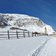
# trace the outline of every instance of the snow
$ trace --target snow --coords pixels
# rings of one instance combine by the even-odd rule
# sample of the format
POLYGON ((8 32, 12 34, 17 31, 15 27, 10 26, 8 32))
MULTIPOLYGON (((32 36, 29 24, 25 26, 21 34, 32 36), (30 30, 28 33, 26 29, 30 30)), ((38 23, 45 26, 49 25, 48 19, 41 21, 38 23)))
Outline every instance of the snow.
POLYGON ((45 43, 49 38, 46 36, 40 36, 42 37, 38 36, 40 37, 34 37, 21 39, 8 40, 0 40, 0 56, 27 56, 32 53, 33 50, 37 48, 37 49, 45 43))
POLYGON ((56 56, 56 38, 54 37, 52 37, 46 41, 43 45, 38 48, 34 50, 32 54, 29 54, 29 56, 56 56))
POLYGON ((25 27, 21 27, 22 29, 26 29, 31 32, 41 32, 42 30, 40 29, 42 28, 36 25, 29 25, 25 27))
POLYGON ((45 26, 47 30, 47 34, 49 34, 49 35, 54 33, 55 32, 51 26, 50 25, 46 25, 42 27, 35 25, 29 25, 25 27, 21 27, 22 29, 26 29, 31 32, 34 32, 45 33, 45 26))
POLYGON ((37 56, 56 56, 56 38, 51 38, 53 39, 50 39, 44 47, 37 56))
POLYGON ((45 25, 42 30, 45 32, 45 26, 47 30, 47 34, 53 34, 55 32, 51 26, 49 25, 45 25))
MULTIPOLYGON (((22 28, 23 30, 23 28, 31 32, 36 32, 36 31, 40 33, 45 33, 45 26, 47 30, 47 34, 53 34, 53 32, 55 32, 53 28, 49 25, 48 25, 45 23, 40 19, 36 17, 31 16, 23 14, 7 14, 9 13, 6 14, 0 13, 0 17, 2 20, 2 17, 5 21, 3 22, 8 21, 7 24, 9 25, 8 28, 8 29, 7 28, 6 26, 4 29, 5 30, 9 30, 10 30, 11 27, 15 27, 15 26, 19 28, 22 28), (7 21, 7 19, 8 19, 8 20, 7 21)), ((2 31, 2 28, 1 29, 2 31)))
MULTIPOLYGON (((16 36, 10 36, 11 37, 13 37, 11 38, 9 39, 11 40, 6 39, 8 40, 3 39, 5 40, 1 40, 0 38, 0 56, 56 56, 56 49, 55 51, 56 47, 56 38, 49 36, 43 36, 31 37, 31 36, 28 38, 26 33, 26 37, 21 39, 20 37, 20 39, 16 39, 16 38, 16 36), (11 39, 13 38, 14 37, 15 39, 11 39)), ((39 18, 27 15, 23 14, 7 14, 9 13, 6 14, 0 13, 0 19, 1 19, 5 20, 1 22, 5 22, 9 25, 3 28, 1 26, 0 31, 0 32, 4 32, 6 29, 6 33, 8 29, 10 32, 10 33, 14 31, 9 29, 13 27, 18 28, 25 29, 29 31, 31 33, 32 32, 36 32, 49 34, 53 34, 55 32, 53 28, 49 25, 48 25, 41 20, 39 18)), ((14 33, 16 31, 15 29, 14 33)), ((5 35, 4 38, 6 37, 5 35)))

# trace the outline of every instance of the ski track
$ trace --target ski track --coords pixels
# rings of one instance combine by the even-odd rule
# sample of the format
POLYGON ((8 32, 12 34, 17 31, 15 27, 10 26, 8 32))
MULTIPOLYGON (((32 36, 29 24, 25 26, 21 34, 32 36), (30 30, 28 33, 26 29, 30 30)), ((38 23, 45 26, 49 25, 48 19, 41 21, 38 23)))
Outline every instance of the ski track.
POLYGON ((32 55, 33 56, 38 56, 39 52, 43 49, 45 45, 48 41, 49 39, 44 42, 46 43, 42 43, 44 44, 38 48, 32 55))

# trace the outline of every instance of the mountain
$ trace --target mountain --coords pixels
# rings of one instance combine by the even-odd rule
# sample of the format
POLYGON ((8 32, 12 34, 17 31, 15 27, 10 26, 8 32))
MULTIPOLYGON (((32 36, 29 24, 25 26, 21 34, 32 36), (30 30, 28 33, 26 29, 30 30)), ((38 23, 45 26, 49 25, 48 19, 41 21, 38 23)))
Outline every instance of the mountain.
POLYGON ((53 29, 50 25, 48 25, 41 20, 39 18, 27 15, 23 14, 7 14, 9 13, 6 14, 0 13, 0 29, 3 29, 10 30, 10 28, 14 27, 18 28, 25 29, 31 32, 36 32, 49 34, 53 34, 54 30, 53 29))

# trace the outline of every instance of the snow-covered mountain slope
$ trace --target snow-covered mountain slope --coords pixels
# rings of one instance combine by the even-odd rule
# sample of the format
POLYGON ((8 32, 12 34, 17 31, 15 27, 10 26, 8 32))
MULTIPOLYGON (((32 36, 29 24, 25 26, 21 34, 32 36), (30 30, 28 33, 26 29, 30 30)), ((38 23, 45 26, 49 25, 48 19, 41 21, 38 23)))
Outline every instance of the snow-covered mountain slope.
POLYGON ((13 26, 14 24, 14 26, 17 25, 20 27, 30 25, 34 25, 38 24, 36 25, 41 26, 45 25, 45 23, 39 19, 39 18, 26 15, 22 14, 0 14, 0 19, 3 18, 1 19, 5 19, 5 23, 7 20, 9 24, 13 26))
MULTIPOLYGON (((25 29, 31 32, 37 32, 41 33, 52 34, 54 32, 53 28, 49 25, 48 25, 41 20, 39 18, 27 15, 21 14, 4 14, 0 13, 0 25, 2 26, 6 26, 7 24, 7 27, 3 28, 4 30, 5 28, 8 29, 6 28, 10 29, 12 27, 16 27, 20 28, 25 29)), ((1 28, 1 27, 0 26, 0 28, 1 28)))

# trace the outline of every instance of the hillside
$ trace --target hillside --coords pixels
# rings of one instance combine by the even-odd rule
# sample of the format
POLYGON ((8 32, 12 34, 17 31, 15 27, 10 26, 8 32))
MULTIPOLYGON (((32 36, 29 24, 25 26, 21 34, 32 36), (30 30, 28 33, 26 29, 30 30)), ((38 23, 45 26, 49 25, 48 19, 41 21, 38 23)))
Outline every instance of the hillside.
POLYGON ((46 34, 53 34, 54 30, 53 29, 50 25, 48 25, 41 20, 39 18, 27 15, 21 14, 4 14, 0 13, 0 29, 2 29, 11 30, 9 29, 13 27, 29 30, 27 31, 34 32, 45 33, 45 27, 47 29, 46 34))

